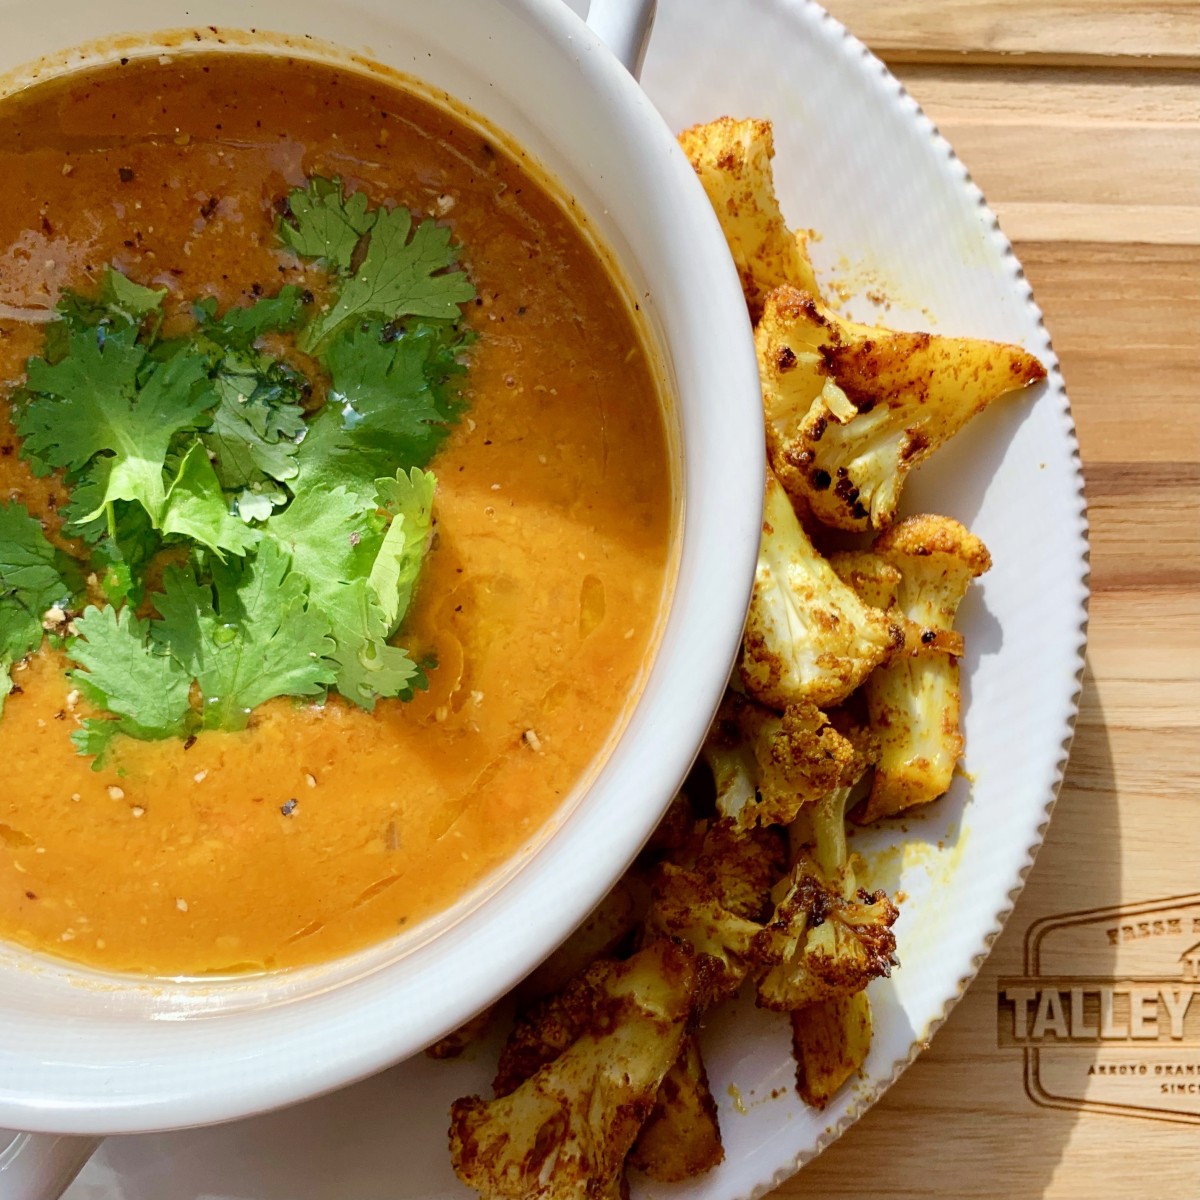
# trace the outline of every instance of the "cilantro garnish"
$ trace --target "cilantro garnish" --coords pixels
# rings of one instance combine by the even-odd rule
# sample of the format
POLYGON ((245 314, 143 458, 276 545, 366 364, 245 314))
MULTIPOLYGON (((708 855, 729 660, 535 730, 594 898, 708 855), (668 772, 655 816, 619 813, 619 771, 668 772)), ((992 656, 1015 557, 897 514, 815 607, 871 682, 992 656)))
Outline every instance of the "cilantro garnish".
POLYGON ((330 486, 394 475, 397 468, 427 464, 445 439, 461 408, 451 385, 464 371, 458 360, 465 346, 464 335, 452 326, 421 324, 396 331, 371 322, 361 328, 348 330, 333 340, 324 357, 330 373, 329 402, 310 424, 308 434, 298 449, 297 462, 303 478, 330 486))
POLYGON ((94 296, 64 293, 41 356, 28 362, 26 383, 13 398, 21 454, 38 474, 58 472, 68 491, 62 528, 86 561, 82 566, 51 546, 37 521, 19 506, 0 506, 0 705, 11 689, 8 667, 42 645, 46 610, 62 610, 48 626, 66 640, 71 678, 101 715, 88 718, 73 737, 79 749, 101 761, 118 735, 150 740, 245 727, 254 708, 277 696, 319 696, 332 689, 362 708, 427 687, 426 669, 395 643, 431 541, 435 476, 424 470, 463 407, 455 389, 469 341, 460 306, 474 296, 446 229, 397 207, 372 207, 363 193, 346 196, 339 180, 317 179, 292 194, 280 241, 330 273, 329 306, 312 315, 312 296, 293 286, 221 314, 211 297, 193 302, 191 330, 164 340, 167 294, 107 269, 94 296), (288 360, 287 339, 314 358, 324 376, 310 379, 288 360), (86 572, 93 605, 70 620, 86 572))
POLYGON ((390 634, 398 627, 410 604, 432 529, 433 505, 436 482, 433 474, 414 468, 407 474, 401 470, 394 478, 377 480, 379 504, 392 518, 371 570, 369 583, 379 597, 390 634))
POLYGON ((67 611, 73 593, 78 590, 78 581, 68 559, 51 545, 37 520, 20 504, 0 504, 0 713, 5 699, 12 689, 11 666, 38 648, 43 638, 43 616, 55 606, 67 611))
POLYGON ((226 551, 240 556, 258 541, 258 533, 233 512, 203 442, 196 440, 184 456, 166 498, 161 524, 164 534, 180 535, 211 549, 221 558, 226 551))
POLYGON ((165 592, 156 600, 163 619, 152 624, 152 635, 199 684, 202 723, 205 728, 244 729, 252 709, 274 696, 313 696, 334 680, 334 669, 328 658, 333 649, 328 622, 311 604, 303 576, 291 570, 287 556, 270 542, 243 563, 212 566, 211 582, 205 582, 193 566, 169 569, 164 577, 165 592))
POLYGON ((418 670, 403 650, 388 644, 407 610, 432 527, 433 475, 415 468, 408 474, 401 470, 395 478, 377 480, 370 501, 343 486, 303 492, 285 512, 271 518, 264 527, 264 537, 275 541, 309 582, 310 599, 330 620, 335 645, 332 657, 338 665, 337 686, 343 696, 370 710, 379 698, 405 696, 411 689, 418 670))
POLYGON ((392 322, 409 315, 455 322, 460 316, 459 306, 475 298, 475 290, 462 270, 450 270, 457 260, 457 249, 450 244, 450 231, 429 219, 414 227, 410 211, 402 207, 369 209, 363 192, 345 197, 340 180, 312 179, 307 188, 293 191, 287 199, 292 220, 280 220, 280 240, 301 255, 323 262, 336 279, 335 302, 302 332, 301 348, 319 354, 336 332, 353 322, 392 322))
POLYGON ((218 345, 230 350, 251 351, 259 338, 268 333, 294 330, 302 318, 304 311, 304 294, 295 285, 287 285, 276 296, 260 298, 251 306, 230 308, 218 318, 216 301, 210 297, 194 304, 193 311, 202 328, 203 334, 218 345))
POLYGON ((164 472, 170 442, 182 431, 195 429, 211 400, 207 384, 207 361, 200 352, 188 348, 143 376, 147 350, 137 342, 137 326, 117 328, 102 323, 94 328, 72 329, 68 334, 66 355, 56 365, 37 358, 29 362, 24 400, 15 424, 23 439, 22 454, 41 475, 59 467, 76 480, 83 476, 95 491, 96 507, 80 519, 92 519, 117 500, 138 501, 156 524, 161 520, 166 499, 164 472))
POLYGON ((349 274, 354 253, 362 236, 374 228, 375 211, 368 211, 368 198, 362 191, 345 198, 340 179, 313 177, 304 189, 293 190, 286 200, 291 219, 279 223, 280 240, 302 257, 318 260, 332 273, 349 274))
POLYGON ((191 676, 175 658, 156 647, 149 637, 149 622, 137 618, 129 607, 88 608, 75 623, 78 635, 69 648, 70 657, 83 669, 70 671, 70 676, 90 702, 112 714, 112 719, 88 718, 72 738, 82 753, 95 755, 99 764, 113 738, 120 732, 144 740, 159 740, 189 732, 191 676))
POLYGON ((63 324, 51 327, 47 340, 46 359, 56 363, 66 352, 64 338, 67 330, 77 331, 102 325, 140 327, 149 317, 156 326, 161 320, 161 309, 167 290, 143 287, 110 267, 105 272, 97 295, 91 299, 72 292, 64 293, 58 309, 63 324))

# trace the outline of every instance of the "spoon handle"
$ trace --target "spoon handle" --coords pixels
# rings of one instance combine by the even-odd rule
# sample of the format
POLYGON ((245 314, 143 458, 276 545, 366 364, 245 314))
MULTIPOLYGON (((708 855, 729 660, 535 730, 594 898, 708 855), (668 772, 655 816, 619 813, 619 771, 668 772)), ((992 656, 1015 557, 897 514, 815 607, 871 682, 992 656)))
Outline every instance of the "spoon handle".
POLYGON ((6 1200, 57 1200, 70 1184, 99 1145, 100 1139, 94 1138, 22 1133, 0 1130, 0 1186, 0 1195, 6 1200))
POLYGON ((592 0, 586 21, 636 79, 639 75, 652 29, 656 7, 656 0, 592 0))

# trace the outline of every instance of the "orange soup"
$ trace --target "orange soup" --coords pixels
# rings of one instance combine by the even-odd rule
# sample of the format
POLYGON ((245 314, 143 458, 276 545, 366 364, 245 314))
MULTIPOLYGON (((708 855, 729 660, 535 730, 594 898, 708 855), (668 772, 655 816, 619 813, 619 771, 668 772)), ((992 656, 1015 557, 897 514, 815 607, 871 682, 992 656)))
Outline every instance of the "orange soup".
MULTIPOLYGON (((26 509, 57 548, 80 560, 85 595, 75 610, 50 611, 41 648, 8 664, 13 687, 0 718, 0 938, 107 969, 155 974, 259 970, 329 959, 389 937, 460 899, 546 824, 605 748, 649 664, 667 588, 673 501, 661 395, 636 318, 597 252, 563 205, 501 145, 421 98, 372 77, 278 56, 202 54, 132 60, 38 85, 0 101, 0 382, 0 500, 26 509), (61 468, 35 475, 22 422, 27 361, 51 353, 54 307, 66 292, 94 298, 109 266, 143 289, 163 289, 160 340, 195 329, 194 301, 212 297, 215 312, 250 306, 292 284, 313 314, 330 312, 329 270, 279 240, 286 198, 316 179, 332 180, 382 213, 399 204, 450 233, 473 292, 462 306, 461 407, 427 469, 437 477, 433 529, 408 613, 392 640, 424 665, 429 687, 362 708, 328 684, 254 705, 243 729, 201 727, 151 739, 119 734, 100 757, 80 753, 71 736, 105 715, 70 653, 84 604, 107 606, 86 543, 63 529, 72 489, 61 468)), ((146 568, 146 593, 125 603, 148 630, 160 620, 159 580, 181 557, 169 536, 146 568)), ((258 340, 311 380, 306 420, 327 404, 322 366, 279 333, 258 340)), ((365 269, 353 232, 342 257, 343 276, 365 269)), ((202 552, 215 576, 237 566, 237 554, 202 552)), ((199 722, 203 672, 194 672, 187 715, 199 722)), ((168 512, 185 469, 167 455, 168 512)), ((156 683, 134 699, 157 703, 156 683)))

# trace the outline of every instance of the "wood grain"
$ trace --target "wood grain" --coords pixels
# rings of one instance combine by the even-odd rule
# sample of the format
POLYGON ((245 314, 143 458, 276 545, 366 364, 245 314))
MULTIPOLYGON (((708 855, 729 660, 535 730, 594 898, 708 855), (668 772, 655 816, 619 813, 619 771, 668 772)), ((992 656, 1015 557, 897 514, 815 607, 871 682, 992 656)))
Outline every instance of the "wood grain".
POLYGON ((1044 915, 1200 891, 1200 162, 1200 71, 1176 68, 1200 65, 1200 2, 1152 3, 1135 0, 829 0, 831 11, 888 61, 963 157, 1016 244, 1061 356, 1078 428, 1089 498, 1093 586, 1088 664, 1071 762, 1048 837, 1016 909, 984 968, 928 1051, 854 1129, 776 1194, 783 1200, 836 1196, 869 1200, 999 1198, 1006 1200, 1195 1200, 1200 1194, 1200 1139, 1194 1126, 1035 1107, 1024 1091, 1021 1053, 996 1047, 997 979, 1022 972, 1024 931, 1044 915))
POLYGON ((834 0, 826 6, 877 53, 891 62, 922 62, 966 59, 984 61, 1015 57, 1074 63, 1130 62, 1146 69, 1200 63, 1200 0, 834 0))

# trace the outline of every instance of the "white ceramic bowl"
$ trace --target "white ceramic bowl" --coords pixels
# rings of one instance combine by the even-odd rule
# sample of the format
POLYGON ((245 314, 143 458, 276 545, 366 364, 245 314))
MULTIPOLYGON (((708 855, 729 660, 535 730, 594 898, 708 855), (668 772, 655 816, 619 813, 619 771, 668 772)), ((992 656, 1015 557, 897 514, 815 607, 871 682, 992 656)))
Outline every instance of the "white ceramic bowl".
MULTIPOLYGON (((86 61, 61 50, 118 34, 152 35, 164 29, 197 28, 201 40, 184 40, 176 54, 211 47, 207 26, 296 36, 294 52, 325 59, 330 42, 406 73, 453 97, 520 144, 572 196, 638 296, 677 398, 675 446, 681 457, 682 536, 674 597, 653 668, 617 746, 587 792, 567 803, 555 823, 497 879, 415 933, 324 966, 222 981, 130 980, 51 962, 10 946, 0 948, 0 1126, 61 1133, 118 1133, 211 1123, 286 1104, 357 1079, 418 1050, 471 1016, 522 976, 581 920, 637 852, 689 765, 735 656, 757 547, 763 444, 755 362, 747 317, 733 268, 708 202, 659 114, 597 36, 557 0, 163 0, 59 1, 48 6, 0 0, 0 74, 47 55, 42 75, 86 61)), ((107 58, 136 52, 109 47, 107 58)))

